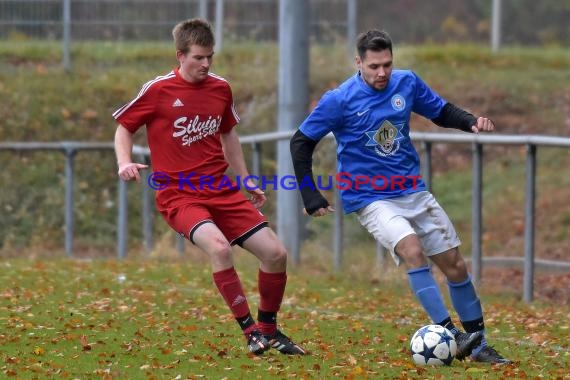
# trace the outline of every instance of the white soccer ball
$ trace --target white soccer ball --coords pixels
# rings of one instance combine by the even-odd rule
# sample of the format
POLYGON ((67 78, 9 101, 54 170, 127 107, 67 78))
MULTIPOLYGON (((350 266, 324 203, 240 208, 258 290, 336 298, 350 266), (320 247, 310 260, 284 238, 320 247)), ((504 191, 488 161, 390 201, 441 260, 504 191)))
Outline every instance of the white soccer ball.
POLYGON ((450 365, 456 355, 457 347, 453 334, 447 329, 438 325, 426 325, 415 332, 411 339, 410 346, 413 361, 418 365, 450 365))

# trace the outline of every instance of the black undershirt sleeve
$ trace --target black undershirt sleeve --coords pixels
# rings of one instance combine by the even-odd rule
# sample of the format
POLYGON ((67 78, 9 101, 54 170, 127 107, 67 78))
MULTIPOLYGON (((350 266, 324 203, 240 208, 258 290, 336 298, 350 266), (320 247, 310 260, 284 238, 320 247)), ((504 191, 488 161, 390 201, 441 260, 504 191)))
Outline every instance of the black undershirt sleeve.
POLYGON ((440 127, 449 128, 453 128, 461 130, 467 132, 472 132, 471 127, 477 123, 477 118, 473 115, 462 109, 456 106, 451 103, 447 103, 443 108, 439 116, 430 120, 440 127))
POLYGON ((309 138, 298 129, 290 141, 290 149, 295 175, 299 188, 306 212, 310 215, 321 208, 325 208, 329 206, 328 202, 319 191, 315 183, 312 168, 312 158, 314 150, 318 142, 309 138))

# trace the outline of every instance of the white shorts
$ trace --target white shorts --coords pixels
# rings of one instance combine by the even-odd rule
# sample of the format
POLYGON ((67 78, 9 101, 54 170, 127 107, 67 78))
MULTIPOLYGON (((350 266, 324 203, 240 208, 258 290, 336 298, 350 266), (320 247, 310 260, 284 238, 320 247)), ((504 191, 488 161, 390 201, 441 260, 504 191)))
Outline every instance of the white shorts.
POLYGON ((430 192, 423 191, 391 199, 385 199, 376 201, 361 209, 357 213, 359 222, 366 228, 381 245, 388 249, 397 265, 401 264, 401 259, 395 252, 395 247, 400 240, 411 234, 417 234, 420 240, 426 256, 431 256, 459 246, 461 243, 448 216, 430 192))

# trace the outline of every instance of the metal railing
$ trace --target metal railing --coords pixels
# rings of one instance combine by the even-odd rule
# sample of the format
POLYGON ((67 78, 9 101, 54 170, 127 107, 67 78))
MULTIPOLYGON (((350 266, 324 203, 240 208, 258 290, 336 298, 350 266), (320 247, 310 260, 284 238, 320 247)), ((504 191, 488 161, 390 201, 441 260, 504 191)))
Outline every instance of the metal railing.
MULTIPOLYGON (((525 207, 523 300, 530 302, 533 298, 533 287, 535 266, 566 271, 570 270, 570 263, 534 259, 535 235, 536 167, 537 147, 559 147, 570 148, 570 138, 547 136, 525 135, 485 135, 411 132, 411 136, 414 141, 421 143, 423 159, 422 177, 431 191, 432 181, 432 144, 450 143, 455 144, 471 144, 473 161, 472 166, 472 250, 471 254, 472 276, 475 283, 480 283, 483 259, 482 254, 482 214, 483 202, 482 197, 483 145, 508 145, 527 146, 526 159, 525 207)), ((64 141, 48 143, 36 142, 0 142, 0 151, 62 151, 65 156, 65 251, 68 256, 73 256, 74 221, 74 157, 80 151, 114 151, 114 143, 96 143, 64 141)), ((288 139, 292 136, 293 132, 275 132, 240 137, 241 144, 252 146, 252 174, 261 176, 262 144, 288 139)), ((119 259, 125 258, 127 253, 127 183, 119 180, 118 193, 117 238, 117 255, 119 259)), ((149 252, 153 247, 152 224, 152 194, 147 184, 148 172, 143 170, 142 193, 143 236, 145 249, 149 252)), ((334 214, 333 259, 335 269, 342 268, 343 242, 343 215, 339 212, 334 214)), ((495 257, 484 260, 493 265, 509 265, 520 262, 520 258, 509 258, 495 257)), ((142 161, 147 161, 150 153, 147 147, 135 146, 132 154, 142 161)), ((295 263, 300 263, 300 252, 291 252, 295 263)), ((184 241, 179 239, 177 246, 181 252, 184 248, 184 241)), ((335 202, 338 210, 342 209, 337 195, 335 202)), ((325 138, 332 138, 331 134, 325 138)))

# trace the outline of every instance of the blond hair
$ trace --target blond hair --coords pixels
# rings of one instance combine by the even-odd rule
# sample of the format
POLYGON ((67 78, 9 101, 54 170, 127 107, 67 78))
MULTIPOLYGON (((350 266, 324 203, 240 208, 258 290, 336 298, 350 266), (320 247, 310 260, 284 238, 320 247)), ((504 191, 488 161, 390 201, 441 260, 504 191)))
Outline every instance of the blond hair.
POLYGON ((184 53, 188 52, 192 45, 197 45, 205 47, 213 47, 215 43, 214 35, 209 22, 203 19, 195 18, 197 19, 190 19, 179 23, 173 28, 172 33, 176 50, 184 53))

